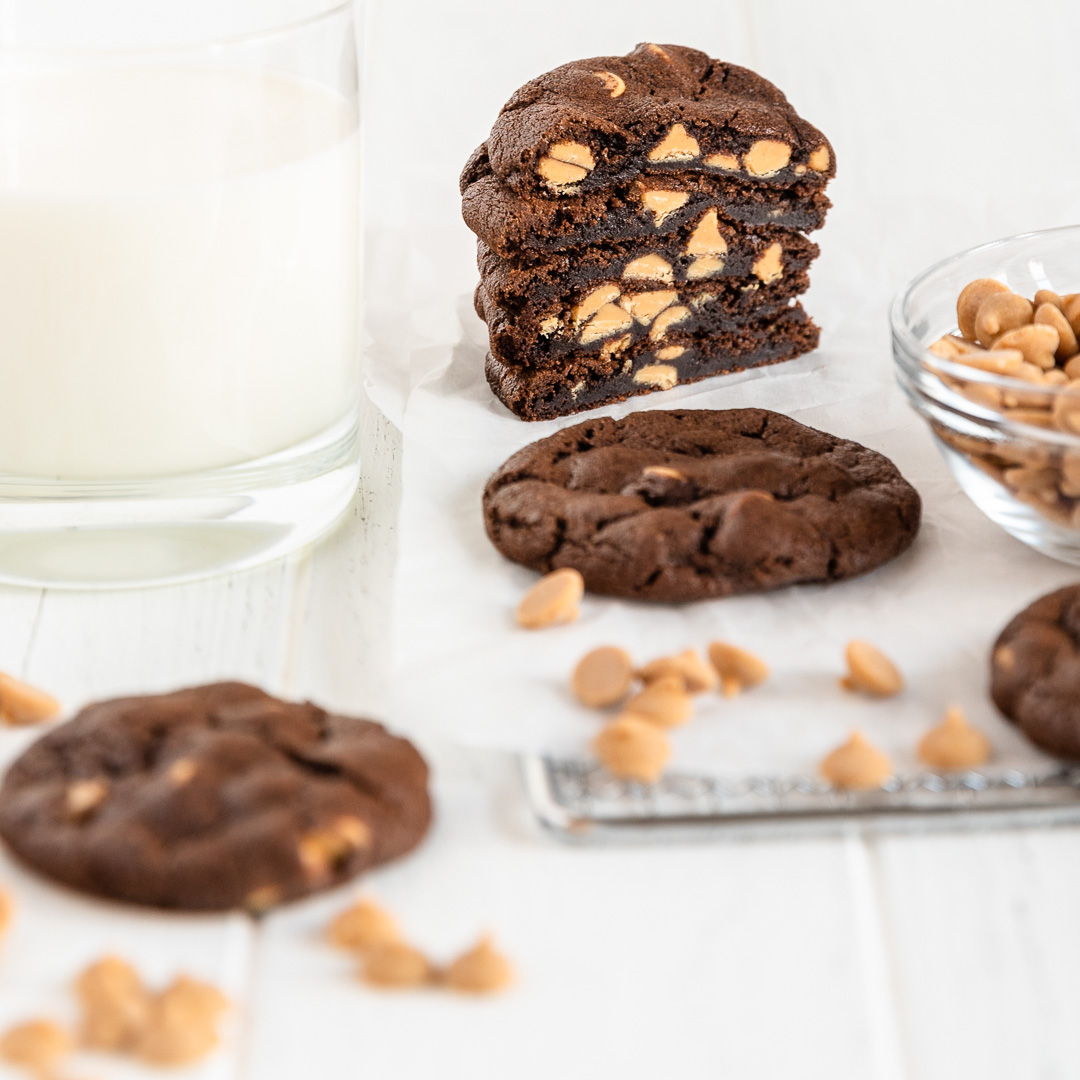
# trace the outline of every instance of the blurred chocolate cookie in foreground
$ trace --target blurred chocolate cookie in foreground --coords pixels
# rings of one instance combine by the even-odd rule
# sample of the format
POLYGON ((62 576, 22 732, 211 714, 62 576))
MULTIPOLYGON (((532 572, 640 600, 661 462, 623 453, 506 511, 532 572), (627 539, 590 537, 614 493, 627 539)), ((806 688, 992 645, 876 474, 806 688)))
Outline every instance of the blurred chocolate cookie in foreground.
POLYGON ((603 417, 574 425, 516 452, 489 480, 483 498, 486 529, 491 542, 508 558, 544 573, 566 566, 581 572, 588 591, 637 599, 682 602, 764 591, 799 582, 831 582, 865 573, 898 556, 912 544, 920 524, 920 497, 886 457, 857 443, 809 428, 781 414, 759 409, 642 411, 619 420, 603 417))
POLYGON ((488 325, 491 345, 485 373, 495 393, 516 414, 528 420, 562 415, 721 373, 789 359, 815 347, 819 333, 796 299, 809 286, 808 269, 819 250, 802 233, 820 227, 830 204, 823 191, 836 170, 832 148, 820 132, 800 117, 777 88, 753 72, 680 46, 644 44, 626 56, 593 58, 564 65, 523 86, 503 108, 486 142, 473 154, 462 175, 463 215, 479 240, 476 309, 488 325))
POLYGON ((312 704, 283 702, 242 683, 219 683, 161 695, 123 698, 93 704, 34 743, 11 766, 0 789, 0 835, 20 859, 41 872, 77 890, 123 901, 186 910, 262 909, 333 886, 416 847, 432 818, 426 764, 413 746, 373 721, 333 715, 312 704))

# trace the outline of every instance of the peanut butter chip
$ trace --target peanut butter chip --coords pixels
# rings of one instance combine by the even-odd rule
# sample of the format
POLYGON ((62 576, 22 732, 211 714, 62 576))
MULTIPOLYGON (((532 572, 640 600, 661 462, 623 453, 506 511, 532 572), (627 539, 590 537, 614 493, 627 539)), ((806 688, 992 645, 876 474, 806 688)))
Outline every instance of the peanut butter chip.
POLYGON ((362 980, 374 987, 390 989, 401 989, 421 986, 431 982, 434 974, 431 964, 423 953, 406 943, 398 941, 385 943, 372 948, 363 953, 362 980))
POLYGON ((697 256, 692 261, 687 270, 687 279, 693 281, 717 275, 723 270, 725 264, 723 258, 718 256, 697 256))
POLYGON ((672 265, 657 254, 649 254, 633 260, 627 264, 622 273, 622 278, 626 280, 653 280, 671 284, 674 280, 672 265))
POLYGON ((517 609, 517 622, 524 628, 535 629, 572 621, 577 618, 579 604, 584 592, 583 576, 573 568, 561 568, 550 573, 539 580, 524 596, 517 609))
POLYGON ((739 160, 734 154, 724 153, 716 153, 705 158, 704 163, 708 166, 718 168, 725 171, 735 171, 739 169, 739 160))
POLYGON ((678 372, 673 366, 666 364, 652 364, 643 367, 633 374, 633 382, 653 387, 657 389, 665 390, 673 388, 678 382, 678 372))
POLYGON ((762 660, 753 654, 736 646, 722 642, 711 642, 708 648, 709 661, 720 677, 722 694, 726 697, 733 697, 764 682, 768 678, 770 671, 769 666, 762 660))
MULTIPOLYGON (((705 663, 693 649, 689 649, 675 656, 659 658, 646 664, 638 674, 648 687, 663 679, 676 679, 687 693, 695 694, 715 689, 719 682, 717 674, 710 666, 705 663)), ((678 478, 685 479, 681 474, 677 474, 678 478)))
POLYGON ((152 998, 146 1020, 136 1046, 136 1053, 145 1061, 162 1065, 178 1065, 196 1062, 207 1056, 219 1043, 218 1026, 219 1018, 229 1007, 228 999, 214 986, 186 976, 179 976, 169 987, 152 998))
POLYGON ((0 1058, 12 1065, 23 1066, 44 1076, 48 1074, 57 1063, 72 1051, 71 1041, 66 1031, 52 1020, 36 1019, 21 1023, 9 1029, 0 1040, 0 1058))
POLYGON ((180 787, 193 779, 197 771, 197 766, 193 760, 186 758, 179 758, 170 764, 168 771, 169 779, 180 787))
POLYGON ((506 988, 513 982, 514 972, 510 961, 494 948, 490 937, 484 937, 476 946, 453 961, 447 969, 443 977, 444 984, 449 988, 460 992, 481 994, 497 992, 506 988))
POLYGON ((844 689, 861 692, 878 697, 890 697, 900 693, 904 687, 904 680, 898 669, 879 649, 862 640, 853 640, 847 646, 845 655, 849 674, 840 682, 844 689))
POLYGON ((860 731, 853 731, 847 741, 828 755, 821 763, 821 772, 824 778, 835 787, 847 790, 869 790, 880 787, 893 773, 892 765, 888 756, 868 742, 860 731))
POLYGON ((343 868, 356 851, 370 847, 372 843, 372 834, 369 826, 359 818, 344 814, 325 827, 306 833, 299 842, 298 857, 308 877, 315 879, 324 878, 343 868))
POLYGON ((775 140, 757 140, 744 156, 743 163, 749 173, 764 177, 775 175, 788 165, 791 155, 791 148, 788 144, 775 140))
POLYGON ((0 890, 0 936, 3 936, 9 930, 14 917, 14 904, 12 898, 7 892, 0 890))
POLYGON ((829 169, 831 157, 828 146, 821 146, 814 151, 810 156, 808 160, 809 167, 813 170, 819 172, 824 172, 829 169))
POLYGON ((138 974, 130 964, 115 956, 106 956, 89 967, 76 979, 75 992, 81 1006, 80 1043, 92 1049, 114 1051, 131 1051, 149 1020, 151 997, 138 974))
POLYGON ((109 791, 108 783, 100 778, 75 781, 69 785, 65 794, 65 809, 69 817, 78 820, 82 820, 90 816, 97 807, 107 798, 109 791))
POLYGON ((588 175, 595 167, 595 162, 591 149, 586 145, 575 142, 563 142, 550 147, 547 155, 540 160, 538 167, 541 176, 549 186, 558 189, 578 183, 588 175))
POLYGON ((658 315, 652 325, 649 336, 652 341, 663 339, 669 329, 687 320, 691 314, 690 308, 682 305, 669 306, 658 315))
POLYGON ((593 650, 580 660, 573 673, 571 682, 573 694, 583 704, 590 707, 603 708, 617 704, 625 698, 629 691, 633 677, 633 666, 629 654, 623 649, 612 646, 604 646, 593 650))
POLYGON ((1034 311, 1032 304, 1022 296, 1009 292, 993 294, 985 298, 979 306, 975 318, 975 331, 978 342, 990 349, 996 340, 1005 332, 1032 322, 1034 311))
POLYGON ((783 250, 781 243, 773 243, 755 261, 752 268, 755 275, 765 284, 769 284, 783 277, 783 264, 782 260, 783 250))
POLYGON ((953 705, 947 711, 941 724, 929 731, 918 744, 917 754, 920 760, 932 767, 940 769, 970 769, 985 764, 992 757, 992 747, 987 737, 981 732, 969 725, 962 709, 953 705))
POLYGON ((668 216, 678 210, 686 204, 689 198, 689 193, 682 191, 654 189, 644 191, 642 195, 643 205, 654 214, 654 224, 659 227, 668 216))
POLYGON ((656 678, 641 691, 629 699, 624 712, 665 728, 681 726, 688 721, 693 711, 693 702, 681 676, 666 676, 656 678))
POLYGON ((686 250, 686 255, 702 255, 723 256, 728 252, 728 245, 719 230, 717 210, 713 209, 703 215, 687 243, 686 250))
POLYGON ((613 776, 652 784, 660 777, 671 755, 670 744, 662 729, 655 724, 632 714, 624 714, 607 725, 593 741, 593 750, 601 763, 613 776))
POLYGON ((1065 317, 1059 305, 1047 302, 1039 303, 1040 293, 1036 293, 1034 321, 1036 325, 1047 325, 1052 327, 1057 331, 1059 341, 1055 356, 1058 361, 1067 361, 1080 352, 1080 347, 1076 335, 1068 321, 1065 317))
POLYGON ((40 723, 57 715, 61 708, 60 703, 50 695, 10 675, 0 672, 0 718, 6 724, 19 726, 40 723))
POLYGON ((611 98, 616 98, 622 95, 625 90, 625 83, 623 79, 615 73, 608 71, 599 71, 592 74, 601 80, 605 88, 609 90, 611 98))
POLYGON ((389 913, 369 899, 364 899, 342 912, 332 921, 327 929, 327 935, 332 944, 344 949, 363 952, 370 949, 401 942, 401 935, 397 922, 389 913))
POLYGON ((682 123, 675 123, 662 141, 649 152, 649 160, 658 162, 671 161, 690 161, 700 156, 700 148, 696 139, 690 134, 682 123))

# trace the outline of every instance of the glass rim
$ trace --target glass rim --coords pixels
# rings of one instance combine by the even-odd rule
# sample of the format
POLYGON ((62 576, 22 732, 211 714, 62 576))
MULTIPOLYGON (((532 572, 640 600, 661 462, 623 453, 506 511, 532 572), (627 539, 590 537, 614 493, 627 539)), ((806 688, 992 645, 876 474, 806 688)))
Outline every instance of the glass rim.
POLYGON ((251 32, 210 37, 176 44, 141 45, 97 48, 24 46, 0 44, 0 65, 5 58, 52 58, 74 60, 101 58, 133 58, 203 52, 209 50, 235 48, 291 35, 324 21, 328 21, 356 8, 358 0, 339 0, 328 8, 286 23, 251 32))
POLYGON ((1070 232, 1080 233, 1080 225, 1073 224, 1019 233, 980 244, 949 256, 936 262, 911 279, 895 296, 890 306, 890 326, 895 346, 894 355, 898 366, 915 365, 923 370, 998 388, 1010 392, 1021 392, 1045 395, 1049 398, 1080 395, 1080 388, 1072 388, 1066 385, 1040 385, 1018 378, 986 371, 933 354, 916 336, 906 315, 906 306, 911 294, 935 275, 970 256, 980 254, 1018 242, 1070 232))

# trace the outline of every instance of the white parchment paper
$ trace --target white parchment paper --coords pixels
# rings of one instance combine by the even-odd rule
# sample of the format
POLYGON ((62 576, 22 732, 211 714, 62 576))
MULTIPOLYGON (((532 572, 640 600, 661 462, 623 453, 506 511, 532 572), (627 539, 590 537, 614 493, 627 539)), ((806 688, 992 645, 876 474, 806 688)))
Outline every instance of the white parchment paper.
MULTIPOLYGON (((537 575, 502 558, 485 538, 480 501, 484 481, 508 454, 582 417, 526 425, 492 397, 483 377, 485 328, 472 312, 460 231, 427 232, 414 240, 413 294, 407 348, 383 348, 371 373, 372 396, 403 426, 405 441, 394 630, 394 726, 418 735, 514 749, 584 754, 603 717, 574 703, 567 687, 575 660, 598 644, 619 644, 639 662, 723 638, 765 657, 774 671, 769 683, 734 701, 699 697, 696 719, 674 734, 674 767, 721 775, 806 773, 856 725, 894 756, 899 771, 915 769, 914 744, 950 703, 960 704, 997 746, 996 768, 1041 769, 1051 764, 997 715, 987 693, 989 649, 1004 622, 1037 596, 1080 577, 1080 572, 1032 552, 990 523, 963 495, 894 381, 886 312, 891 295, 928 262, 951 253, 950 236, 988 240, 1007 231, 1008 212, 994 206, 907 200, 889 217, 839 207, 825 230, 815 236, 823 249, 805 305, 823 329, 820 349, 791 363, 650 395, 604 411, 619 416, 638 409, 765 407, 872 447, 893 459, 924 499, 923 527, 913 548, 893 564, 849 582, 680 606, 649 605, 586 595, 577 623, 537 632, 516 628, 513 609, 537 575), (840 691, 844 645, 858 636, 882 647, 902 668, 909 686, 900 698, 878 703, 840 691)), ((1074 196, 1063 192, 1050 210, 1060 223, 1078 216, 1074 196)))

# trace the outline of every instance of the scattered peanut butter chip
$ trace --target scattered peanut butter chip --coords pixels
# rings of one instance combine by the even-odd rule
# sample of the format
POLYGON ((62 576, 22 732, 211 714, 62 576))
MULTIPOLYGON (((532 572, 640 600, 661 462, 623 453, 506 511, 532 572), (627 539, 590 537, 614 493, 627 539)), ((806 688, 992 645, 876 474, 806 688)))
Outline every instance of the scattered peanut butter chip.
POLYGON ((904 687, 904 680, 898 669, 879 649, 863 640, 853 640, 847 646, 845 655, 849 674, 840 682, 844 689, 861 692, 878 697, 890 697, 900 693, 904 687))
POLYGON ((695 650, 689 649, 675 656, 662 657, 647 663, 638 673, 647 686, 655 683, 660 679, 671 677, 680 680, 685 690, 692 694, 705 692, 716 688, 719 680, 716 672, 702 660, 695 650))
POLYGON ((401 935, 397 922, 389 913, 369 899, 363 899, 339 914, 330 924, 327 930, 327 936, 332 943, 340 948, 362 952, 370 949, 401 942, 401 935))
POLYGON ((443 983, 451 989, 462 992, 479 994, 496 992, 505 989, 513 982, 514 974, 513 968, 508 959, 495 949, 490 937, 485 936, 478 944, 452 962, 443 975, 443 983))
POLYGON ((536 629, 560 623, 572 622, 577 616, 579 603, 584 593, 584 580, 577 570, 570 568, 560 568, 541 578, 524 596, 517 609, 517 621, 523 628, 536 629))
POLYGON ((918 744, 917 753, 920 760, 932 767, 942 769, 965 769, 978 767, 989 761, 992 755, 992 747, 988 738, 968 723, 963 710, 956 705, 947 710, 942 723, 929 731, 918 744))
POLYGON ((721 683, 721 691, 725 697, 733 697, 764 682, 768 678, 770 671, 769 666, 762 660, 753 654, 736 646, 723 642, 711 642, 708 648, 709 661, 720 677, 721 683))
POLYGON ((633 677, 633 665, 629 654, 623 649, 613 646, 603 646, 589 652, 577 664, 571 677, 571 688, 578 701, 589 707, 602 708, 617 704, 623 700, 629 691, 633 677))
POLYGON ((434 971, 426 956, 420 951, 404 942, 399 941, 384 943, 368 950, 363 954, 361 978, 371 986, 390 989, 402 989, 430 984, 434 977, 434 971))
POLYGON ((44 1077, 49 1075, 56 1064, 72 1051, 72 1041, 63 1027, 48 1019, 33 1019, 19 1024, 9 1029, 0 1040, 0 1058, 9 1064, 26 1067, 44 1077))
POLYGON ((0 672, 0 717, 6 724, 18 726, 36 724, 52 718, 59 714, 61 706, 58 700, 43 691, 32 686, 5 673, 0 672))
POLYGON ((625 705, 624 714, 631 714, 651 723, 666 728, 677 727, 687 723, 693 711, 693 701, 681 676, 664 676, 656 678, 642 690, 630 698, 625 705))
POLYGON ((868 742, 858 730, 852 732, 848 740, 825 757, 821 764, 821 773, 827 781, 837 788, 848 790, 869 790, 880 787, 892 775, 893 769, 889 757, 868 742))
POLYGON ((670 744, 662 729, 654 723, 632 714, 623 714, 607 725, 593 741, 593 749, 600 762, 614 776, 652 784, 661 776, 671 754, 670 744))
POLYGON ((81 1044, 92 1049, 114 1051, 127 1051, 132 1049, 148 1022, 151 997, 134 968, 120 957, 106 956, 89 967, 76 979, 75 990, 82 1012, 79 1034, 81 1044))
POLYGON ((219 1043, 218 1019, 229 1007, 228 999, 215 987, 187 976, 179 976, 169 987, 151 998, 146 1020, 139 1034, 135 1050, 139 1057, 154 1064, 177 1065, 196 1062, 207 1056, 219 1043))

